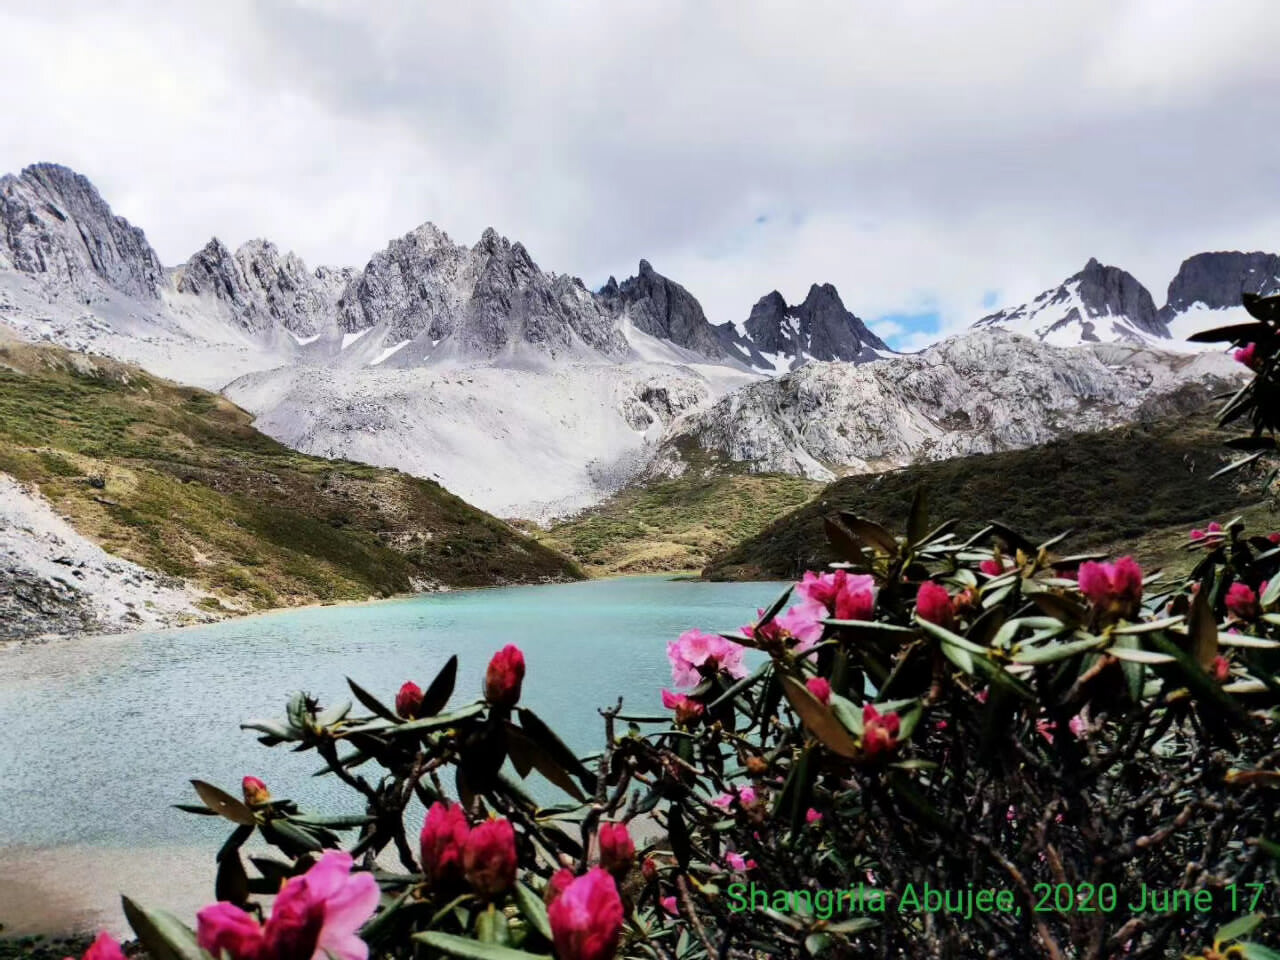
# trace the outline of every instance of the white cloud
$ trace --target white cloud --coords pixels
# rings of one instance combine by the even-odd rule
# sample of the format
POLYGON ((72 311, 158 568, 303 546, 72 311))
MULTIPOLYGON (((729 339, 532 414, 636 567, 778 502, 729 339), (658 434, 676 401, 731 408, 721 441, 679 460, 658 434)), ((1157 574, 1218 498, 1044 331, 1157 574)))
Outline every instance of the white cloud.
POLYGON ((1151 287, 1158 303, 1181 257, 1203 249, 1275 247, 1280 188, 1271 160, 1280 144, 1279 64, 1270 41, 1280 30, 1280 6, 1261 0, 1091 0, 1034 4, 952 2, 809 4, 613 0, 585 3, 254 2, 243 0, 203 6, 129 0, 110 8, 62 0, 0 14, 0 34, 9 39, 0 72, 8 103, 0 124, 0 170, 55 159, 88 174, 116 209, 144 228, 166 262, 179 262, 215 234, 231 245, 261 234, 315 262, 360 263, 388 240, 429 218, 468 244, 489 224, 525 242, 542 266, 597 282, 633 271, 641 256, 696 293, 713 321, 744 318, 754 300, 775 287, 795 303, 813 282, 835 282, 850 309, 865 317, 937 307, 948 331, 979 317, 985 290, 1017 303, 1075 271, 1091 256, 1128 268, 1151 287))

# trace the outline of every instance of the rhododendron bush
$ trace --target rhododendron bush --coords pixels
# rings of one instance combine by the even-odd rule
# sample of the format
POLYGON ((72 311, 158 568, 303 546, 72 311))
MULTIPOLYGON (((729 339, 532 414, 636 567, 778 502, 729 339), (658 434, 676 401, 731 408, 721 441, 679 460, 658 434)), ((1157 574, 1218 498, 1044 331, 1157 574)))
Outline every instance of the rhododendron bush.
MULTIPOLYGON (((198 781, 195 812, 227 818, 235 828, 217 857, 217 900, 190 925, 125 901, 134 930, 156 960, 324 960, 375 956, 585 960, 783 956, 1145 958, 1178 956, 1274 958, 1280 841, 1280 540, 1231 518, 1187 535, 1195 566, 1185 579, 1144 570, 1130 557, 1063 555, 1061 536, 1039 544, 998 523, 965 537, 949 521, 932 527, 921 494, 898 531, 847 513, 827 519, 828 534, 844 562, 803 578, 737 630, 718 635, 697 624, 668 643, 671 687, 603 709, 600 753, 580 759, 520 697, 524 675, 538 671, 537 650, 508 645, 493 656, 477 699, 455 690, 456 657, 428 685, 372 692, 351 681, 352 702, 296 693, 282 719, 246 723, 267 744, 311 752, 352 791, 352 815, 325 819, 272 796, 272 778, 246 777, 239 796, 198 781), (927 909, 925 890, 1007 893, 1007 909, 927 909), (561 794, 558 804, 534 800, 524 780, 535 770, 561 794), (1171 893, 1207 894, 1202 910, 1161 910, 1171 893), (861 891, 833 911, 818 909, 820 891, 861 891), (241 848, 255 833, 278 853, 245 857, 241 848)), ((1258 323, 1219 335, 1243 349, 1256 380, 1227 404, 1223 418, 1254 417, 1258 449, 1280 404, 1272 404, 1277 312, 1272 301, 1251 301, 1258 323)))

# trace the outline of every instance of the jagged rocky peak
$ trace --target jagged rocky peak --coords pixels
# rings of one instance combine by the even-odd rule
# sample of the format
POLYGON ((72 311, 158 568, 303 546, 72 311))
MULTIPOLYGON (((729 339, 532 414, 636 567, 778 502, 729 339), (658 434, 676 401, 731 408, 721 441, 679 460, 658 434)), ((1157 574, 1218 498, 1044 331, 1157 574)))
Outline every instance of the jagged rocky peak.
POLYGON ((1083 343, 1118 342, 1148 343, 1169 340, 1168 326, 1159 318, 1152 295, 1133 275, 1117 267, 1105 265, 1092 257, 1083 269, 1056 287, 1043 292, 1030 302, 995 312, 977 321, 974 327, 1001 327, 1058 346, 1071 346, 1083 343))
POLYGON ((531 349, 551 357, 592 352, 615 358, 625 357, 630 350, 606 311, 578 280, 541 271, 525 247, 488 228, 472 248, 454 244, 443 231, 429 222, 393 242, 375 256, 344 292, 337 308, 340 327, 351 332, 385 323, 389 342, 428 338, 434 344, 446 340, 441 352, 452 357, 490 359, 531 349))
POLYGON ((1242 293, 1268 294, 1280 289, 1280 257, 1274 254, 1256 251, 1248 252, 1203 252, 1184 260, 1168 288, 1165 306, 1160 310, 1161 320, 1167 321, 1199 304, 1214 310, 1240 307, 1242 293))
POLYGON ((812 284, 802 304, 789 306, 780 292, 775 290, 757 301, 744 325, 746 340, 758 353, 770 356, 775 366, 788 359, 792 368, 811 360, 863 362, 880 358, 891 349, 844 305, 835 286, 828 284, 812 284))
POLYGON ((175 273, 176 287, 179 292, 212 297, 223 302, 239 324, 250 332, 261 333, 278 326, 300 337, 310 337, 331 326, 339 293, 351 279, 349 272, 330 268, 309 272, 304 262, 293 251, 282 256, 275 244, 263 239, 254 239, 243 244, 232 254, 216 236, 175 273))
POLYGON ((612 276, 598 295, 609 311, 616 317, 626 316, 636 330, 695 351, 709 358, 720 359, 728 355, 723 338, 707 319, 699 302, 686 288, 655 271, 649 261, 641 259, 637 274, 619 284, 612 276))
POLYGON ((128 295, 148 299, 157 297, 164 275, 162 264, 141 230, 113 212, 88 179, 64 166, 44 162, 26 167, 19 176, 9 175, 0 178, 0 266, 39 276, 44 280, 70 285, 82 292, 99 282, 128 295))

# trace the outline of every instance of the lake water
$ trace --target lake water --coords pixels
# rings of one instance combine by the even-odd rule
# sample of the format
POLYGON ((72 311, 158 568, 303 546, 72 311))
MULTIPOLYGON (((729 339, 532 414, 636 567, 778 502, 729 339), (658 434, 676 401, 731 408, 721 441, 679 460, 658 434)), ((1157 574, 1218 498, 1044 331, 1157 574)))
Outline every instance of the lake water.
POLYGON ((0 651, 0 921, 9 933, 101 922, 118 929, 114 905, 118 889, 138 890, 177 910, 206 901, 213 875, 212 853, 230 830, 227 821, 184 814, 170 805, 198 802, 187 781, 197 777, 235 793, 244 774, 263 776, 277 797, 288 796, 310 811, 359 813, 359 798, 329 777, 310 776, 324 765, 314 754, 263 747, 238 725, 247 718, 283 716, 288 693, 302 688, 329 705, 348 697, 347 675, 389 704, 401 683, 411 679, 424 687, 454 652, 460 659, 455 705, 477 696, 489 657, 506 642, 520 645, 528 663, 522 703, 538 712, 578 752, 593 752, 602 744, 603 722, 596 711, 623 696, 627 712, 661 714, 660 689, 672 681, 664 645, 685 629, 733 630, 777 597, 784 584, 725 584, 638 577, 569 584, 456 592, 364 605, 286 611, 183 630, 72 641, 0 651))

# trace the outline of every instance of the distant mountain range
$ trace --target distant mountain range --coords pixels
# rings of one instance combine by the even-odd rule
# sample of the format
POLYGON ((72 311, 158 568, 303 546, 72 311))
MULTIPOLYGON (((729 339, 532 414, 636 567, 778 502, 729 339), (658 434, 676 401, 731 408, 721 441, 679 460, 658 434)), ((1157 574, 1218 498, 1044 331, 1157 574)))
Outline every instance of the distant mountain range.
POLYGON ((232 250, 214 238, 182 265, 165 268, 139 228, 116 216, 88 179, 60 165, 38 164, 0 179, 0 321, 24 338, 117 357, 179 381, 220 390, 256 415, 259 429, 304 452, 357 459, 437 479, 466 499, 498 514, 540 519, 580 509, 646 473, 680 471, 691 445, 752 468, 829 476, 961 451, 1027 445, 1072 429, 1122 421, 1136 412, 1219 387, 1240 373, 1221 353, 1194 359, 1147 348, 1179 349, 1188 329, 1231 316, 1242 289, 1260 289, 1280 274, 1273 254, 1204 253, 1184 261, 1162 308, 1132 275, 1096 262, 1031 302, 981 318, 970 333, 918 355, 898 355, 845 306, 832 284, 813 284, 803 302, 790 306, 777 290, 761 298, 743 321, 710 322, 694 295, 641 259, 637 275, 592 291, 577 278, 541 270, 524 246, 487 229, 474 246, 459 245, 430 222, 394 240, 360 267, 317 267, 259 238, 232 250))

